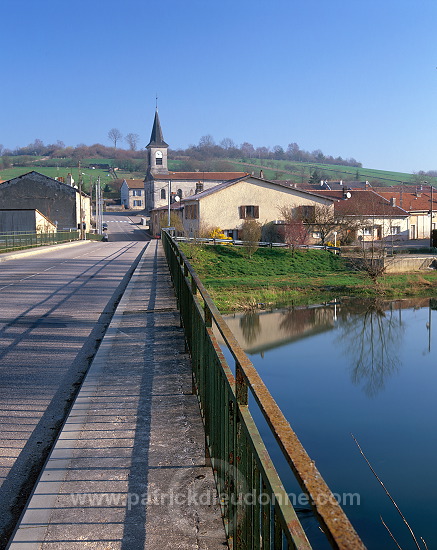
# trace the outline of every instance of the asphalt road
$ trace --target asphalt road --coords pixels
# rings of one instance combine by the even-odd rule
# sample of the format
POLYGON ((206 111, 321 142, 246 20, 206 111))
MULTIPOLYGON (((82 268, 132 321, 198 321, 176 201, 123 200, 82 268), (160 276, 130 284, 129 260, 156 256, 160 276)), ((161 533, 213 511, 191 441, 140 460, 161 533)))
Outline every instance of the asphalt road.
POLYGON ((64 248, 51 248, 45 252, 0 263, 0 516, 0 548, 4 548, 62 423, 95 353, 133 270, 147 243, 146 233, 134 224, 140 218, 130 218, 127 213, 105 214, 108 224, 109 242, 92 242, 64 248))
POLYGON ((149 240, 149 238, 140 224, 141 216, 132 214, 131 212, 115 212, 113 213, 105 213, 103 221, 108 224, 108 229, 107 231, 110 242, 119 242, 125 240, 126 238, 140 240, 149 240))

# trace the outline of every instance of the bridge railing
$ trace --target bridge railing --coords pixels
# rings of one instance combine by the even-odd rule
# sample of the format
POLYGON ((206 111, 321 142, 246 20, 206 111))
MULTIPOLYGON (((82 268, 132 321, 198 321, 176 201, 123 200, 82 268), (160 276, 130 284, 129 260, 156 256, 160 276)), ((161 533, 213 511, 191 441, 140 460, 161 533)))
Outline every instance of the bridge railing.
MULTIPOLYGON (((73 231, 64 231, 43 233, 31 232, 18 232, 0 233, 0 253, 26 249, 31 248, 68 242, 75 241, 80 239, 80 232, 75 230, 73 231)), ((102 236, 91 233, 86 233, 86 239, 93 240, 101 240, 102 236)))
POLYGON ((54 232, 44 233, 28 232, 0 233, 0 252, 5 252, 17 250, 67 242, 79 239, 79 231, 66 231, 64 232, 54 232))
POLYGON ((191 356, 193 372, 193 390, 197 395, 205 429, 207 451, 214 473, 229 546, 232 550, 284 548, 310 549, 311 546, 275 468, 248 406, 250 392, 257 404, 301 488, 307 495, 315 516, 332 547, 338 549, 363 549, 364 545, 303 447, 250 361, 241 348, 202 284, 194 270, 169 233, 163 230, 162 241, 176 294, 187 345, 191 356), (214 335, 213 324, 220 333, 230 354, 235 362, 235 377, 214 335))

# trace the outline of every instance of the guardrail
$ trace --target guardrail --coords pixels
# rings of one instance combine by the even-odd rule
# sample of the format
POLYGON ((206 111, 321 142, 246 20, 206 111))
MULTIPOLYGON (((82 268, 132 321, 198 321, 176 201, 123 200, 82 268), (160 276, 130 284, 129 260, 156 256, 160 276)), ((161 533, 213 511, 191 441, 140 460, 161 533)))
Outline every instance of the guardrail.
POLYGON ((6 252, 23 249, 55 244, 77 240, 80 238, 79 231, 72 231, 70 232, 36 233, 17 233, 7 234, 9 233, 0 234, 0 252, 6 252))
POLYGON ((256 370, 237 342, 190 264, 168 232, 162 231, 162 241, 174 286, 188 349, 191 355, 193 374, 193 390, 197 395, 205 429, 207 451, 215 476, 229 546, 232 550, 249 549, 277 549, 288 548, 308 550, 311 546, 275 468, 249 409, 249 391, 259 407, 290 468, 290 474, 294 475, 303 491, 307 494, 314 514, 333 549, 358 550, 365 547, 266 387, 256 370), (221 334, 227 348, 235 362, 235 377, 218 344, 213 331, 213 323, 221 334))
MULTIPOLYGON (((219 244, 228 245, 245 246, 252 243, 245 241, 227 238, 225 239, 218 238, 184 237, 172 237, 178 242, 191 242, 201 244, 211 244, 215 245, 219 244)), ((327 245, 299 245, 295 248, 306 249, 318 249, 329 250, 335 252, 341 252, 341 248, 327 245)), ((271 248, 290 248, 290 244, 282 243, 262 241, 256 243, 257 246, 271 248)))

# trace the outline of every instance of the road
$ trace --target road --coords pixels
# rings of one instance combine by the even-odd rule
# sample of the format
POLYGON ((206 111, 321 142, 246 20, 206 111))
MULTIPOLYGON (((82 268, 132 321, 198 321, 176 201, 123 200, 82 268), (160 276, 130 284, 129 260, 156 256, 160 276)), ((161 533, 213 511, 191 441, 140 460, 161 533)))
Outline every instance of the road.
POLYGON ((134 239, 139 240, 149 240, 144 230, 140 224, 141 216, 136 215, 131 212, 115 212, 113 213, 105 213, 103 221, 108 223, 108 234, 110 242, 119 242, 126 239, 130 240, 134 239))
POLYGON ((109 242, 93 242, 61 248, 51 248, 43 253, 13 259, 0 264, 0 462, 0 548, 4 548, 11 531, 24 505, 47 455, 109 323, 116 305, 121 296, 133 270, 149 240, 144 231, 134 224, 140 219, 123 212, 104 215, 108 224, 109 242))

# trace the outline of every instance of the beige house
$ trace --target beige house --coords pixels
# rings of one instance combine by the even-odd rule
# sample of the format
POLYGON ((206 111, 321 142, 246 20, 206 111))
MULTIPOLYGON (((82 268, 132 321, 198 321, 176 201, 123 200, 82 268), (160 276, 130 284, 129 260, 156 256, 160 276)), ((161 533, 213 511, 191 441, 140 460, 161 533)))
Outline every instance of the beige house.
POLYGON ((121 203, 126 209, 143 210, 145 206, 144 198, 145 196, 144 181, 137 179, 124 179, 120 189, 121 203))
POLYGON ((409 213, 409 217, 408 238, 413 240, 416 239, 429 239, 431 231, 437 228, 437 191, 433 190, 430 187, 420 186, 414 189, 389 187, 378 189, 378 193, 385 198, 395 204, 409 213))
POLYGON ((319 190, 320 195, 336 199, 335 206, 335 217, 339 224, 339 230, 342 224, 350 227, 354 234, 350 240, 360 239, 360 241, 405 240, 409 239, 409 221, 410 217, 408 212, 396 204, 396 200, 386 198, 372 189, 354 189, 345 191, 319 190))
MULTIPOLYGON (((179 205, 174 205, 172 211, 180 216, 186 236, 197 236, 204 227, 219 227, 228 236, 232 238, 238 238, 238 233, 246 219, 254 219, 262 225, 281 220, 280 208, 286 206, 295 208, 304 207, 312 208, 316 206, 326 205, 333 210, 333 199, 298 189, 250 176, 223 183, 214 187, 182 200, 179 205)), ((165 208, 153 210, 151 217, 151 230, 154 235, 159 234, 159 219, 164 214, 165 208)))

